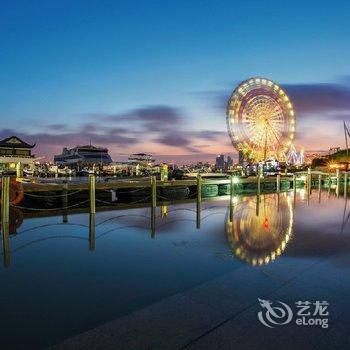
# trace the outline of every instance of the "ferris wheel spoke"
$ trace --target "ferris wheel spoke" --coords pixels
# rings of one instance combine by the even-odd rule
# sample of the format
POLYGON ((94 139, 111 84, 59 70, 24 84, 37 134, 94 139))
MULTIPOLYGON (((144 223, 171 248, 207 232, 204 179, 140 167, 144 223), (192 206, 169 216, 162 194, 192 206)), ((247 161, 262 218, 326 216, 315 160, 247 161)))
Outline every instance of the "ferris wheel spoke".
POLYGON ((271 124, 267 123, 270 127, 270 129, 272 132, 277 141, 282 148, 281 142, 280 144, 280 140, 278 136, 274 130, 270 125, 271 124))

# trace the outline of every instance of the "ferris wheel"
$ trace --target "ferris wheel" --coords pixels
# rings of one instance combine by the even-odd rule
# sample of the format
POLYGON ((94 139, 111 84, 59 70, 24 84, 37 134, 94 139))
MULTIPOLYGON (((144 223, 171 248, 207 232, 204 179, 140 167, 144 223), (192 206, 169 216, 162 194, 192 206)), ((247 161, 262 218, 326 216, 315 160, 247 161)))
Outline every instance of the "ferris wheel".
POLYGON ((285 160, 285 156, 292 144, 295 136, 295 114, 291 101, 283 89, 278 85, 268 79, 262 78, 251 78, 240 83, 230 97, 227 106, 227 124, 230 137, 233 144, 237 150, 242 152, 245 157, 256 162, 270 159, 285 160))

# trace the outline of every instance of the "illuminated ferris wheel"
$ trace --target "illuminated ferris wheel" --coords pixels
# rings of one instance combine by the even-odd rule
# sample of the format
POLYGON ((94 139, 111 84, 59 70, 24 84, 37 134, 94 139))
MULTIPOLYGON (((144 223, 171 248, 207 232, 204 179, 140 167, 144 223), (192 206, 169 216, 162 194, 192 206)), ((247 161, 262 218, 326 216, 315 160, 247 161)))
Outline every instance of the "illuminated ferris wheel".
POLYGON ((257 162, 270 159, 285 160, 285 156, 292 144, 295 136, 295 115, 292 104, 289 98, 282 88, 270 80, 263 78, 251 78, 241 83, 233 92, 229 99, 227 107, 227 122, 229 134, 234 147, 239 151, 241 151, 246 158, 257 162))

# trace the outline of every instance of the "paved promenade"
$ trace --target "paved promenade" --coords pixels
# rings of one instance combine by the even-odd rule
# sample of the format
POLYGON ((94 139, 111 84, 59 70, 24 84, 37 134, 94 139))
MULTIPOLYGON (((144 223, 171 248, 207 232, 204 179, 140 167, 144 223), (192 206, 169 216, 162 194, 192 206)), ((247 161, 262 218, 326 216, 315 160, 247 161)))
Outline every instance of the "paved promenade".
POLYGON ((350 339, 344 336, 350 333, 350 298, 348 294, 350 282, 350 270, 339 269, 339 265, 350 265, 350 258, 343 255, 331 254, 326 257, 293 265, 293 259, 281 259, 264 267, 253 268, 246 265, 232 272, 191 289, 184 293, 178 294, 126 316, 115 320, 53 346, 50 350, 125 349, 254 349, 343 349, 350 348, 350 339), (318 326, 298 326, 293 322, 287 325, 268 328, 259 323, 257 314, 261 309, 258 303, 258 298, 276 301, 280 300, 292 306, 297 300, 327 300, 330 304, 329 328, 325 329, 318 326), (334 277, 330 284, 329 278, 330 272, 334 277), (328 279, 322 279, 325 271, 328 279))

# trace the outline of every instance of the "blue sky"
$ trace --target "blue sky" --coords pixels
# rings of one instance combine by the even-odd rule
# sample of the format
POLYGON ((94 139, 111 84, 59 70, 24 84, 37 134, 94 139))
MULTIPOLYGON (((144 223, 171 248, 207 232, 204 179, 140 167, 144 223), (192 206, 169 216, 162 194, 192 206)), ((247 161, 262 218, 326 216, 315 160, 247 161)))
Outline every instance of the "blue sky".
POLYGON ((35 1, 0 0, 0 95, 1 137, 14 132, 30 141, 38 141, 37 151, 50 157, 63 146, 84 143, 108 144, 115 159, 123 158, 130 152, 146 150, 162 157, 206 159, 219 152, 235 152, 229 142, 226 130, 224 101, 238 82, 252 76, 265 76, 289 88, 298 114, 298 141, 301 147, 308 149, 326 149, 340 142, 335 138, 341 137, 341 119, 350 120, 350 84, 349 73, 350 4, 345 1, 320 2, 316 1, 95 1, 83 0, 35 1), (297 104, 305 88, 315 106, 305 110, 297 104), (164 123, 164 127, 152 129, 148 125, 150 113, 154 113, 157 125, 164 123), (318 99, 327 100, 329 88, 333 101, 323 109, 318 107, 318 99), (316 139, 313 130, 322 135, 316 139))

